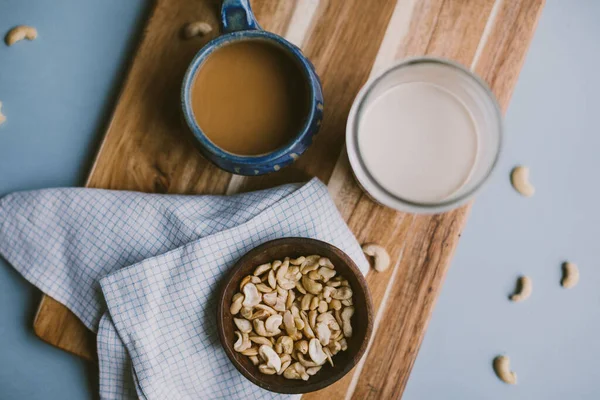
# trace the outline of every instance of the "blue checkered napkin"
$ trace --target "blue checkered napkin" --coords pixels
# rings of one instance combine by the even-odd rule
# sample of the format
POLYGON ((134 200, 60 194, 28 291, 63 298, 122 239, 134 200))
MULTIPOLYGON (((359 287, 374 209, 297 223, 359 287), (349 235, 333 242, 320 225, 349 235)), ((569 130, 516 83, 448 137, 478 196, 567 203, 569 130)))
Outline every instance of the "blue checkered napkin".
POLYGON ((0 252, 28 279, 47 293, 66 304, 92 329, 98 328, 98 347, 101 376, 101 397, 108 399, 141 398, 148 399, 279 398, 284 397, 260 389, 241 376, 227 359, 218 341, 215 326, 215 296, 219 279, 242 254, 261 243, 278 237, 301 236, 317 238, 338 246, 352 257, 364 272, 368 267, 359 246, 339 215, 323 184, 314 180, 301 187, 288 185, 275 189, 230 197, 210 196, 170 196, 78 189, 66 189, 14 194, 0 200, 0 252), (105 309, 103 292, 109 312, 102 315, 105 309))

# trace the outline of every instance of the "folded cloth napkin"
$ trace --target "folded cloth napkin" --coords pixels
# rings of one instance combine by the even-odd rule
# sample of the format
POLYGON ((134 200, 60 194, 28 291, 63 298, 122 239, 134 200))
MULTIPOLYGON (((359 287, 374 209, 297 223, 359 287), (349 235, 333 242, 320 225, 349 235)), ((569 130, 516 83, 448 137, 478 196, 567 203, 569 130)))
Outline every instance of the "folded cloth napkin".
POLYGON ((355 238, 342 219, 323 184, 314 179, 303 185, 286 185, 273 189, 231 196, 202 196, 162 195, 94 189, 52 189, 15 193, 0 199, 0 253, 28 280, 44 292, 67 306, 91 330, 98 333, 97 341, 100 371, 100 395, 102 399, 266 399, 293 398, 265 391, 245 379, 228 360, 219 342, 216 330, 216 297, 220 280, 231 266, 246 252, 262 243, 277 238, 299 236, 323 240, 340 248, 352 258, 363 272, 367 272, 368 264, 355 238))

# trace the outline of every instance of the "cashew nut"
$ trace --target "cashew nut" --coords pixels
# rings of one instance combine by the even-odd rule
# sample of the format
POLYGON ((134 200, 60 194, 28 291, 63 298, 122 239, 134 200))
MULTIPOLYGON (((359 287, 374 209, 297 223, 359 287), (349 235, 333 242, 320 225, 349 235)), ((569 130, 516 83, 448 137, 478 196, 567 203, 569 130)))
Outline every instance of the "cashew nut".
MULTIPOLYGON (((329 312, 321 314, 317 317, 317 323, 321 323, 322 322, 327 324, 331 330, 338 331, 342 330, 341 329, 340 325, 334 316, 329 312)), ((340 317, 340 322, 341 320, 341 315, 340 317)))
POLYGON ((277 373, 281 368, 281 360, 276 352, 270 347, 265 345, 261 345, 258 350, 259 356, 265 361, 267 366, 274 369, 277 373))
POLYGON ((283 317, 283 321, 284 327, 286 331, 289 336, 295 336, 297 331, 297 330, 292 313, 289 310, 284 313, 283 317))
POLYGON ((343 323, 342 325, 344 336, 348 338, 352 336, 353 332, 352 326, 350 320, 353 315, 355 310, 354 307, 350 306, 343 309, 341 313, 341 318, 343 323))
POLYGON ((309 345, 307 341, 305 340, 300 340, 294 344, 294 350, 302 354, 307 354, 309 345))
POLYGON ((320 322, 316 324, 315 330, 316 336, 319 340, 323 346, 325 346, 329 345, 331 336, 331 331, 327 323, 325 322, 320 322))
POLYGON ((324 364, 327 359, 327 356, 323 350, 321 343, 318 339, 312 339, 309 343, 309 355, 313 361, 318 365, 324 364))
POLYGON ((255 366, 259 364, 259 360, 257 356, 250 356, 249 358, 253 364, 254 366, 255 364, 255 366))
POLYGON ((328 346, 328 348, 331 352, 334 355, 338 353, 341 349, 341 346, 339 342, 337 341, 331 341, 328 346))
POLYGON ((316 310, 318 308, 320 300, 318 297, 313 297, 311 300, 309 308, 312 312, 312 310, 316 310))
POLYGON ((260 364, 258 368, 261 373, 268 375, 274 375, 278 371, 273 368, 270 367, 266 364, 260 364))
POLYGON ((249 321, 245 319, 235 318, 233 318, 235 324, 238 329, 243 333, 250 333, 252 330, 252 323, 249 321))
POLYGON ((270 306, 274 306, 276 305, 278 296, 277 297, 277 292, 270 292, 272 293, 267 293, 263 294, 263 299, 264 303, 270 306))
POLYGON ((534 186, 529 182, 529 168, 525 166, 518 166, 512 169, 511 176, 511 181, 512 185, 517 192, 526 197, 530 197, 534 195, 535 190, 534 186))
POLYGON ((273 332, 280 329, 278 329, 282 323, 283 319, 283 317, 282 316, 278 314, 274 314, 267 318, 265 325, 267 332, 273 332))
POLYGON ((306 373, 309 375, 313 376, 314 375, 318 372, 319 372, 322 367, 320 366, 316 366, 318 367, 311 367, 306 369, 306 373))
POLYGON ((230 308, 230 314, 235 315, 240 312, 240 311, 242 307, 242 303, 244 299, 244 295, 240 293, 236 293, 232 298, 232 302, 230 308))
POLYGON ((563 272, 563 276, 561 281, 561 285, 565 288, 572 288, 578 284, 579 278, 579 270, 576 264, 570 262, 566 262, 562 264, 563 272))
POLYGON ((280 260, 276 260, 272 262, 272 268, 275 272, 282 264, 282 261, 280 260))
POLYGON ((271 269, 268 274, 268 278, 267 278, 269 286, 273 289, 276 289, 277 281, 276 283, 275 272, 271 269))
POLYGON ((206 35, 212 31, 211 25, 205 22, 198 21, 186 24, 183 29, 183 35, 185 39, 190 39, 197 36, 202 36, 206 35))
POLYGON ((291 365, 284 371, 283 376, 288 379, 297 379, 308 380, 310 376, 306 373, 306 369, 298 362, 295 363, 291 365))
POLYGON ((302 256, 299 257, 295 259, 290 259, 290 264, 297 266, 300 266, 306 259, 306 257, 302 256))
POLYGON ((255 347, 251 347, 241 352, 241 354, 245 355, 246 356, 254 356, 258 355, 258 349, 255 347))
POLYGON ((249 339, 249 337, 247 333, 240 333, 239 331, 235 331, 234 335, 235 334, 237 338, 237 340, 234 344, 234 350, 237 352, 241 352, 251 347, 251 343, 249 339))
POLYGON ((285 260, 278 270, 277 269, 276 278, 277 284, 283 289, 287 290, 292 289, 296 286, 296 282, 294 279, 290 279, 292 274, 288 274, 289 266, 289 260, 285 260))
POLYGON ((302 285, 306 291, 314 295, 318 295, 323 289, 323 285, 315 281, 310 279, 305 275, 303 276, 302 277, 302 285))
POLYGON ((323 313, 327 312, 328 308, 328 305, 326 301, 322 300, 320 300, 318 306, 318 312, 322 314, 323 313))
POLYGON ((263 283, 260 283, 255 285, 257 290, 262 293, 269 293, 273 292, 273 290, 270 286, 263 283))
POLYGON ((255 307, 256 309, 265 311, 269 315, 273 315, 277 314, 277 311, 271 307, 267 305, 263 304, 257 304, 255 307))
POLYGON ((294 317, 294 321, 295 325, 298 330, 303 330, 305 325, 303 320, 299 317, 294 317))
POLYGON ((335 291, 336 293, 337 288, 330 286, 326 286, 323 290, 322 294, 325 301, 329 303, 330 302, 332 301, 332 296, 335 291))
POLYGON ((341 304, 340 300, 334 299, 332 299, 329 304, 329 307, 334 310, 339 310, 342 308, 342 304, 341 304))
MULTIPOLYGON (((303 366, 306 368, 313 367, 321 365, 311 360, 307 360, 304 355, 305 354, 299 353, 295 354, 297 355, 298 360, 301 364, 303 366)), ((326 360, 326 355, 325 358, 326 360)))
POLYGON ((309 323, 307 314, 303 310, 300 314, 300 315, 305 325, 302 331, 307 338, 311 339, 315 337, 311 327, 309 323))
POLYGON ((390 257, 388 253, 385 248, 379 245, 373 243, 362 245, 362 250, 366 255, 374 258, 374 266, 375 270, 381 272, 387 270, 390 265, 390 257))
POLYGON ((303 274, 307 274, 312 271, 316 270, 319 266, 319 261, 320 257, 318 256, 308 256, 310 257, 306 257, 305 261, 302 263, 301 268, 301 273, 303 274))
POLYGON ((326 347, 323 347, 323 352, 325 353, 327 361, 328 361, 333 368, 334 364, 334 363, 332 359, 332 354, 330 350, 326 347))
POLYGON ((247 283, 243 288, 244 296, 244 300, 242 304, 245 307, 251 308, 259 304, 261 300, 261 296, 256 287, 254 283, 247 283))
POLYGON ((497 356, 493 362, 493 367, 499 379, 508 384, 517 384, 517 374, 510 370, 510 359, 506 356, 497 356))
POLYGON ((316 320, 318 312, 316 309, 309 312, 308 313, 308 318, 309 324, 312 330, 314 331, 316 326, 316 320))
POLYGON ((291 358, 290 360, 284 361, 282 359, 282 364, 281 368, 277 373, 277 375, 282 375, 284 372, 290 365, 292 361, 291 358))
POLYGON ((38 34, 36 28, 29 26, 21 25, 13 28, 8 32, 5 38, 5 41, 8 46, 11 46, 17 42, 26 39, 30 41, 36 39, 38 34))
POLYGON ((510 300, 516 302, 524 301, 531 295, 532 291, 532 282, 530 278, 526 276, 522 276, 518 278, 517 287, 517 292, 510 296, 510 300))
POLYGON ((306 295, 307 293, 305 289, 302 286, 300 282, 296 282, 295 287, 300 293, 306 295))
POLYGON ((313 270, 315 271, 312 271, 307 274, 306 274, 309 279, 317 281, 322 279, 322 278, 319 273, 318 270, 313 270))
POLYGON ((242 291, 246 284, 251 283, 257 284, 262 282, 261 281, 259 277, 248 275, 241 280, 240 285, 240 290, 242 291))
POLYGON ((259 336, 249 336, 249 339, 250 341, 260 345, 266 345, 270 347, 274 346, 273 345, 269 339, 265 337, 259 336))
POLYGON ((0 102, 0 125, 1 125, 6 121, 6 117, 2 112, 1 110, 2 106, 2 102, 0 102))
POLYGON ((252 308, 246 307, 242 307, 240 311, 240 315, 244 318, 249 320, 251 319, 253 315, 252 308))
POLYGON ((333 264, 330 260, 330 259, 325 257, 321 257, 319 260, 319 265, 323 267, 326 267, 330 269, 334 269, 335 268, 333 264))
POLYGON ((277 339, 277 343, 281 345, 282 347, 283 353, 287 354, 291 354, 293 350, 294 343, 291 337, 287 336, 282 336, 277 339))
POLYGON ((253 274, 255 276, 259 276, 268 271, 271 269, 271 263, 267 263, 257 266, 253 274))
POLYGON ((264 310, 259 310, 251 315, 251 317, 247 319, 251 321, 252 321, 256 319, 264 319, 268 318, 271 314, 268 311, 264 310))
POLYGON ((318 273, 322 278, 323 282, 327 282, 331 279, 336 275, 336 271, 327 267, 322 267, 318 269, 318 273))
POLYGON ((295 299, 295 293, 293 290, 289 290, 288 293, 288 295, 285 303, 285 307, 286 309, 290 309, 295 299))
POLYGON ((331 296, 333 299, 342 300, 347 300, 351 298, 353 294, 353 293, 350 287, 346 286, 341 287, 334 290, 331 296))
POLYGON ((313 295, 309 293, 308 293, 303 296, 301 301, 300 304, 300 309, 305 311, 310 309, 310 305, 312 301, 313 297, 313 295))
POLYGON ((255 319, 253 322, 253 326, 256 333, 261 336, 266 337, 270 337, 278 335, 278 334, 282 332, 278 329, 276 329, 272 331, 267 331, 265 326, 265 322, 259 319, 255 319))

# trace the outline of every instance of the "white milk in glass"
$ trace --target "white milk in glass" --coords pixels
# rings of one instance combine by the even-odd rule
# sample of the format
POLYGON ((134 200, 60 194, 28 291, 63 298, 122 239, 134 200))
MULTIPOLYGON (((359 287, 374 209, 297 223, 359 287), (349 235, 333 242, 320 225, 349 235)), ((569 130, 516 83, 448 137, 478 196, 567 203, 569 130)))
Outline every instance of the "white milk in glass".
POLYGON ((423 59, 397 65, 385 71, 366 85, 357 98, 349 118, 347 140, 349 156, 355 175, 365 190, 381 203, 406 211, 438 212, 459 205, 474 193, 489 175, 497 159, 501 138, 501 118, 497 104, 491 93, 483 83, 467 70, 455 64, 441 60, 423 59))

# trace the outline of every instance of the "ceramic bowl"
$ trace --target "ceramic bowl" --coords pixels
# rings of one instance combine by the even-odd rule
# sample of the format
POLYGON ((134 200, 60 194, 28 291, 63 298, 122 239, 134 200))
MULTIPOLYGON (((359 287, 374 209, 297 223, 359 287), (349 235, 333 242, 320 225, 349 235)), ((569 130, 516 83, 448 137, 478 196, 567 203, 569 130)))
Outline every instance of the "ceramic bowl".
POLYGON ((189 66, 184 78, 181 96, 181 101, 184 121, 195 139, 195 145, 206 158, 219 167, 229 172, 241 175, 260 175, 277 171, 295 161, 311 144, 314 136, 319 130, 323 115, 323 98, 321 84, 313 66, 310 62, 302 53, 300 49, 280 36, 263 30, 259 26, 251 11, 248 0, 225 0, 222 5, 221 18, 223 34, 210 42, 198 52, 189 66), (305 79, 309 93, 309 111, 304 123, 292 140, 282 147, 270 153, 254 156, 247 156, 234 154, 221 149, 211 142, 198 125, 194 117, 191 105, 191 88, 197 71, 211 54, 220 48, 233 42, 258 40, 267 42, 284 52, 297 63, 305 79))
POLYGON ((326 387, 339 380, 351 370, 365 352, 372 332, 373 320, 373 308, 371 298, 364 277, 350 257, 336 247, 321 241, 304 238, 284 238, 265 243, 255 248, 243 256, 236 264, 222 286, 218 301, 217 322, 219 337, 228 357, 236 368, 248 379, 262 388, 279 393, 296 394, 312 392, 326 387), (348 340, 348 349, 333 356, 334 367, 326 363, 319 372, 306 381, 300 380, 290 380, 278 375, 263 375, 249 358, 235 351, 233 345, 236 339, 234 333, 236 329, 229 309, 233 295, 238 292, 242 278, 253 273, 254 269, 259 265, 276 260, 282 260, 286 257, 295 258, 299 256, 317 254, 330 259, 334 265, 337 272, 348 280, 353 291, 353 300, 355 312, 352 318, 353 335, 348 340))

